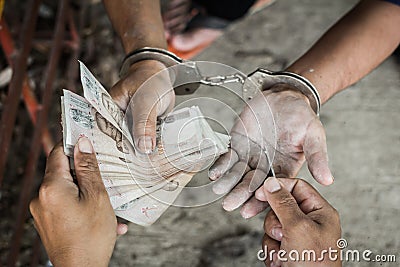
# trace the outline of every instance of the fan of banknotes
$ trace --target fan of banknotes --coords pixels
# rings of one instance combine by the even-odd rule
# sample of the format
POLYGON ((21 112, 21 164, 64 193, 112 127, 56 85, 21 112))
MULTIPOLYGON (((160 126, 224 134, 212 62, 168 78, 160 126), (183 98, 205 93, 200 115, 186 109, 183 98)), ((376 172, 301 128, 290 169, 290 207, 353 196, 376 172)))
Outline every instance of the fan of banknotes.
POLYGON ((226 152, 230 141, 230 136, 213 131, 197 106, 187 107, 175 110, 159 119, 157 127, 157 148, 151 155, 142 154, 135 150, 133 139, 130 133, 130 128, 124 119, 124 114, 114 102, 108 93, 81 61, 80 63, 81 80, 83 88, 84 98, 65 89, 61 101, 64 153, 73 159, 73 149, 79 138, 84 135, 90 139, 95 149, 101 175, 116 215, 137 224, 147 226, 155 222, 174 201, 182 190, 196 173, 206 168, 220 155, 226 152))

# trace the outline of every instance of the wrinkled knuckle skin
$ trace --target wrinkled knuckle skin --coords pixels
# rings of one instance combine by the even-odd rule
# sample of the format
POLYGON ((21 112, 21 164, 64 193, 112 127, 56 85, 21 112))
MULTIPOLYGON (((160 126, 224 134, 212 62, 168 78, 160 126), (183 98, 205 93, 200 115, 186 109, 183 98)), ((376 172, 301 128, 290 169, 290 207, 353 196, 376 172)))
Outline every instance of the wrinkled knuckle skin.
POLYGON ((283 193, 285 194, 282 194, 278 202, 279 206, 286 207, 294 207, 292 206, 297 205, 297 203, 293 197, 289 194, 287 193, 283 193))
POLYGON ((94 155, 81 155, 81 158, 78 164, 77 168, 78 168, 80 172, 85 172, 85 174, 98 173, 99 173, 99 168, 97 162, 97 161, 94 155))

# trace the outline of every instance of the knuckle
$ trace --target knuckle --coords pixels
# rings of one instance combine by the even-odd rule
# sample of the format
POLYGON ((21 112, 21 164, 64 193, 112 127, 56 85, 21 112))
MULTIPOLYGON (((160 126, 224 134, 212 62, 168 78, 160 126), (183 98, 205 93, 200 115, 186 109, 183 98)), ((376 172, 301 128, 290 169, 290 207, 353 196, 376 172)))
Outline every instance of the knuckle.
POLYGON ((290 208, 296 205, 297 205, 297 203, 293 197, 288 193, 285 192, 285 193, 281 195, 278 201, 279 206, 283 207, 284 208, 290 208))
MULTIPOLYGON (((39 202, 43 202, 47 204, 51 204, 57 202, 57 195, 55 191, 54 190, 53 186, 50 185, 46 183, 44 183, 40 186, 39 191, 38 203, 39 202)), ((36 207, 36 204, 32 204, 35 205, 36 207)))
POLYGON ((302 178, 297 178, 297 185, 300 186, 311 187, 311 186, 307 181, 302 178))

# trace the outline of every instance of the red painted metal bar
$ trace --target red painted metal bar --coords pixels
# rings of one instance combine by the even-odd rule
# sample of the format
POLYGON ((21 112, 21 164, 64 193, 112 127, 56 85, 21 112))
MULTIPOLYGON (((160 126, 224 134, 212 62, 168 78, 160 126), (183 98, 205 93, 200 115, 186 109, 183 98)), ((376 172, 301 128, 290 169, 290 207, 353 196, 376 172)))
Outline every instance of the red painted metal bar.
MULTIPOLYGON (((13 63, 12 57, 17 53, 8 27, 3 17, 0 21, 0 42, 9 65, 13 67, 13 63)), ((22 87, 22 94, 24 102, 30 116, 32 122, 36 125, 36 118, 37 112, 41 107, 38 102, 35 96, 30 87, 29 82, 29 78, 25 77, 22 87)), ((48 154, 54 146, 54 143, 47 127, 45 127, 43 132, 42 141, 44 151, 48 154)))
POLYGON ((11 240, 10 252, 8 256, 8 266, 15 266, 16 261, 19 253, 24 221, 25 221, 28 211, 29 201, 31 197, 32 189, 37 167, 37 161, 41 152, 40 143, 43 128, 46 124, 50 106, 52 102, 53 89, 52 86, 56 75, 57 67, 62 47, 62 43, 65 30, 65 24, 68 7, 68 0, 61 0, 59 3, 56 26, 53 40, 53 44, 49 59, 45 73, 42 108, 39 112, 36 126, 34 132, 30 149, 28 156, 28 161, 25 169, 22 188, 20 195, 19 204, 17 211, 17 215, 16 222, 13 233, 13 237, 11 240))
POLYGON ((37 18, 38 10, 41 0, 31 0, 28 7, 22 29, 22 35, 21 42, 22 46, 21 51, 16 55, 16 61, 14 65, 12 78, 9 87, 8 94, 2 114, 0 126, 0 188, 3 178, 10 144, 18 107, 27 65, 27 59, 31 49, 31 45, 37 18))

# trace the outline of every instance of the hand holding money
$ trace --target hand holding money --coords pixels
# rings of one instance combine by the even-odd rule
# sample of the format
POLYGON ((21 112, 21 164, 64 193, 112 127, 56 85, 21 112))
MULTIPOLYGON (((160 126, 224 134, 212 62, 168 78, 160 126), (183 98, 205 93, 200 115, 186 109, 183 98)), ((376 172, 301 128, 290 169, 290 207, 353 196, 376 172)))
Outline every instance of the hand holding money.
POLYGON ((48 159, 46 167, 46 173, 39 191, 39 196, 30 203, 30 210, 35 222, 35 226, 40 236, 49 257, 54 266, 88 266, 89 261, 94 266, 106 266, 112 254, 118 230, 116 220, 105 189, 100 176, 95 154, 89 140, 85 138, 81 138, 73 150, 74 164, 76 175, 76 182, 71 175, 68 158, 64 155, 62 145, 57 145, 52 151, 48 159))
POLYGON ((155 143, 157 147, 151 155, 140 153, 130 133, 131 132, 124 120, 124 115, 108 93, 81 62, 81 77, 85 98, 65 90, 61 101, 64 148, 65 154, 69 156, 73 156, 73 148, 80 137, 85 136, 92 142, 98 162, 100 172, 111 202, 117 216, 142 225, 149 225, 155 222, 176 198, 195 173, 202 169, 204 165, 210 164, 216 157, 226 152, 229 142, 229 137, 213 131, 205 119, 198 107, 189 107, 176 110, 158 120, 156 139, 155 143))
POLYGON ((132 132, 138 150, 143 153, 150 153, 155 149, 156 141, 156 126, 157 118, 169 111, 173 108, 175 100, 175 96, 170 79, 169 75, 165 72, 159 74, 157 79, 152 80, 153 84, 151 90, 138 90, 139 87, 154 75, 166 69, 165 65, 158 61, 152 60, 144 60, 136 63, 131 66, 126 76, 124 77, 110 89, 110 94, 115 102, 123 111, 127 110, 128 106, 131 106, 135 122, 132 132), (136 97, 132 98, 133 94, 136 97))

